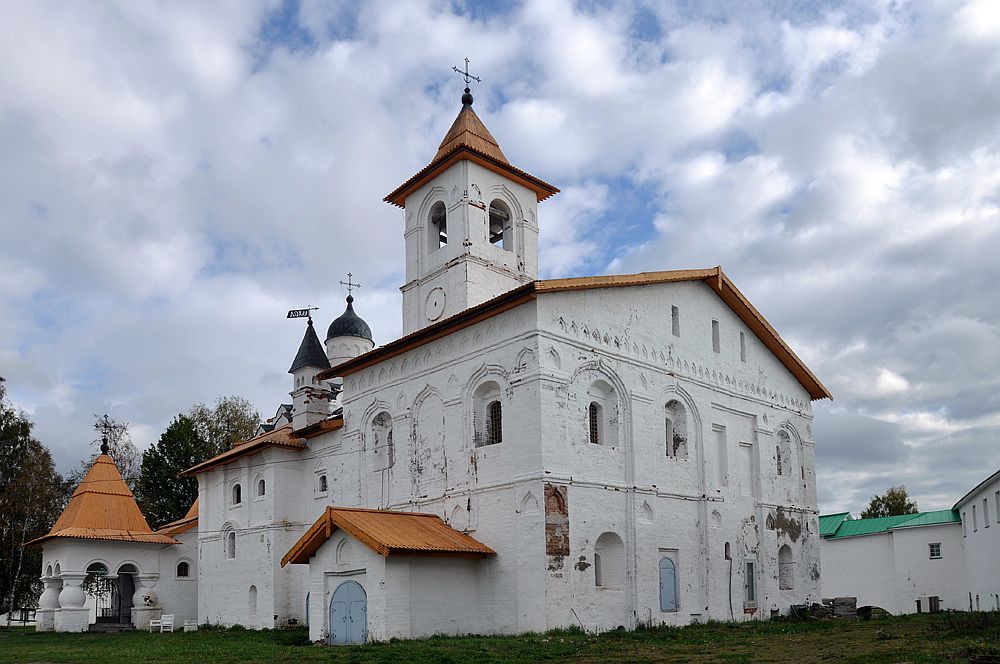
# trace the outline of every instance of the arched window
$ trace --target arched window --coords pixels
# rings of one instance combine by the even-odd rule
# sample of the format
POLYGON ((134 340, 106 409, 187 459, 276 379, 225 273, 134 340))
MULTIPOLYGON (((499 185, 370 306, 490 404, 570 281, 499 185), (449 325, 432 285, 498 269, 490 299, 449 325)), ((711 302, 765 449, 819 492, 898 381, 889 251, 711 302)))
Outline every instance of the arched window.
POLYGON ((616 392, 610 384, 603 380, 596 380, 587 388, 586 397, 587 408, 585 414, 587 421, 588 437, 589 443, 596 444, 614 446, 618 445, 618 404, 616 392))
POLYGON ((177 564, 176 569, 176 576, 179 578, 187 578, 190 574, 190 570, 189 563, 185 561, 182 561, 177 564))
POLYGON ((327 475, 323 474, 319 476, 319 493, 326 493, 328 490, 328 486, 327 475))
POLYGON ((233 485, 232 490, 232 504, 237 505, 241 504, 241 485, 237 483, 233 485))
POLYGON ((501 395, 500 385, 494 381, 486 381, 477 388, 473 397, 474 441, 476 447, 498 444, 502 441, 503 433, 501 395))
POLYGON ((674 562, 670 557, 665 557, 660 560, 659 567, 660 601, 660 610, 670 612, 677 611, 678 607, 677 594, 677 582, 676 567, 674 562))
POLYGON ((589 442, 593 444, 601 444, 602 440, 603 408, 598 402, 590 402, 588 410, 589 442))
POLYGON ((394 462, 393 424, 391 415, 384 411, 373 417, 371 429, 373 452, 375 459, 374 470, 384 470, 390 468, 394 462))
POLYGON ((606 532, 601 535, 595 543, 594 558, 595 586, 610 589, 624 588, 625 582, 625 554, 623 542, 616 533, 606 532))
POLYGON ((429 216, 428 230, 430 241, 430 249, 433 250, 447 245, 448 241, 447 220, 446 207, 442 201, 437 201, 431 208, 429 216))
POLYGON ((506 250, 513 250, 512 225, 512 215, 508 206, 502 200, 496 199, 490 203, 489 212, 488 241, 492 244, 506 250))
POLYGON ((502 406, 500 400, 494 400, 489 403, 487 407, 487 445, 502 443, 502 406))
POLYGON ((264 479, 260 478, 257 482, 257 497, 263 497, 266 492, 266 484, 264 479))
POLYGON ((688 457, 688 432, 686 411, 682 403, 677 400, 670 400, 665 407, 665 434, 666 456, 683 459, 688 457))
POLYGON ((725 560, 732 560, 731 553, 731 549, 730 542, 725 542, 724 549, 724 556, 725 560))
POLYGON ((794 587, 794 565, 791 548, 787 544, 781 546, 778 553, 779 575, 779 590, 792 590, 794 587))
POLYGON ((236 535, 234 531, 230 530, 225 534, 225 543, 226 559, 234 559, 236 556, 236 535))
POLYGON ((791 460, 791 442, 789 434, 783 430, 779 430, 777 434, 776 457, 776 465, 777 475, 789 475, 792 467, 791 460))

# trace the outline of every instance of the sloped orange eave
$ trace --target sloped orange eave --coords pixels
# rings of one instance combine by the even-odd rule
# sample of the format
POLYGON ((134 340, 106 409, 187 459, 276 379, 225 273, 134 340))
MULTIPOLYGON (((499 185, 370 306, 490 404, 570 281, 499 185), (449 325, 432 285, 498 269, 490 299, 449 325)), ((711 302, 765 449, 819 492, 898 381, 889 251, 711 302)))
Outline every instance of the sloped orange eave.
POLYGON ((514 181, 532 191, 536 194, 536 201, 541 202, 560 192, 558 188, 524 171, 513 166, 505 161, 501 161, 470 146, 463 144, 437 158, 386 196, 383 201, 399 207, 403 207, 407 196, 459 161, 465 159, 514 181))
MULTIPOLYGON (((253 454, 270 447, 278 447, 298 451, 307 449, 306 444, 301 440, 300 433, 293 430, 291 424, 286 424, 250 440, 239 443, 231 449, 182 471, 181 476, 194 476, 198 474, 232 462, 247 455, 253 454)), ((321 432, 338 429, 343 426, 343 419, 328 420, 333 423, 324 427, 321 432)))
POLYGON ((331 507, 327 507, 321 516, 282 558, 281 565, 294 564, 305 564, 332 535, 337 528, 342 529, 369 548, 383 556, 396 555, 420 555, 479 558, 496 554, 491 548, 468 535, 452 528, 435 514, 401 512, 360 508, 331 507))
POLYGON ((726 303, 808 392, 812 400, 832 399, 830 392, 724 273, 719 265, 714 268, 678 270, 532 281, 509 291, 495 298, 416 331, 322 372, 316 376, 321 380, 347 376, 494 316, 531 300, 545 293, 603 288, 638 286, 687 281, 703 281, 726 303))

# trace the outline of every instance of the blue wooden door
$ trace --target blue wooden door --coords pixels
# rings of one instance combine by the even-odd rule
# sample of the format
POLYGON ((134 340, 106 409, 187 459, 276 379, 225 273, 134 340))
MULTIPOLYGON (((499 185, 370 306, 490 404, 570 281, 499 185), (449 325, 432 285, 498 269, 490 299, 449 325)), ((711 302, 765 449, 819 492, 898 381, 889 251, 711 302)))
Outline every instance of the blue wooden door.
POLYGON ((331 644, 358 644, 365 643, 367 639, 367 604, 366 595, 362 587, 354 581, 348 581, 341 584, 335 591, 330 604, 330 617, 329 640, 331 644))
POLYGON ((673 560, 669 558, 662 558, 659 564, 660 600, 660 607, 661 611, 677 611, 677 603, 676 570, 673 560))

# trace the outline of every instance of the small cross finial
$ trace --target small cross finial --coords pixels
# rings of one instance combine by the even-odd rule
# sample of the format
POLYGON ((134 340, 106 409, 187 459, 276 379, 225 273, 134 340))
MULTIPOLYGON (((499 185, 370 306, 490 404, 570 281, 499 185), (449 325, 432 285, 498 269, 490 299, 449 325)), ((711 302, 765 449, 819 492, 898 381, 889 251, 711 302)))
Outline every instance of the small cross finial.
POLYGON ((339 284, 348 287, 348 301, 353 303, 353 297, 352 293, 353 289, 360 288, 362 287, 361 284, 352 281, 353 273, 347 273, 348 279, 346 282, 340 280, 339 284))
POLYGON ((453 71, 461 75, 464 79, 466 85, 462 99, 463 106, 471 106, 473 99, 469 85, 473 80, 481 84, 481 79, 476 76, 472 76, 469 72, 469 58, 464 58, 465 65, 464 70, 461 70, 455 66, 453 66, 453 71))

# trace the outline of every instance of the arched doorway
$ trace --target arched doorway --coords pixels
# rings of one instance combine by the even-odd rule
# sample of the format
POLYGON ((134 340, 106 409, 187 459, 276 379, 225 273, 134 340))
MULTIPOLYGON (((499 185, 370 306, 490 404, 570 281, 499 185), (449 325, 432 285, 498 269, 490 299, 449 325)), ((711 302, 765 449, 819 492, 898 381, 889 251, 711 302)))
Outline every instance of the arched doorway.
POLYGON ((133 564, 124 564, 119 567, 117 574, 117 586, 113 595, 113 607, 117 615, 113 622, 124 624, 132 623, 133 596, 135 592, 135 576, 139 572, 133 564))
POLYGON ((117 595, 117 579, 110 577, 110 571, 104 563, 94 562, 87 566, 83 587, 84 592, 93 601, 96 613, 95 622, 100 623, 118 623, 118 618, 115 603, 117 595))
POLYGON ((336 588, 330 603, 329 620, 329 643, 338 645, 355 644, 361 644, 367 642, 367 599, 364 589, 355 581, 346 581, 336 588))

